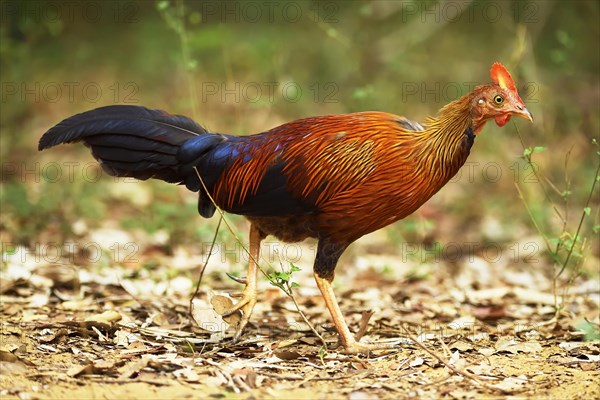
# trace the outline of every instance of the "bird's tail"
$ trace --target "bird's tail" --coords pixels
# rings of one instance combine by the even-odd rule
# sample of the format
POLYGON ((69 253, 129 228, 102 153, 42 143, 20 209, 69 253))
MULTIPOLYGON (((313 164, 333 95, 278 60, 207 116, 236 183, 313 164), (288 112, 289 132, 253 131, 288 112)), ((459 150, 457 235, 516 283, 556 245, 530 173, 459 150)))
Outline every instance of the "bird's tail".
POLYGON ((219 144, 227 140, 224 135, 212 134, 192 120, 183 116, 173 115, 161 110, 154 110, 138 106, 115 105, 95 109, 67 118, 46 132, 40 139, 38 150, 43 150, 59 144, 81 141, 90 148, 93 155, 100 163, 105 171, 113 176, 132 177, 143 180, 155 178, 174 183, 183 183, 192 190, 201 192, 199 210, 203 216, 208 217, 214 213, 214 207, 203 192, 193 167, 195 163, 219 144))

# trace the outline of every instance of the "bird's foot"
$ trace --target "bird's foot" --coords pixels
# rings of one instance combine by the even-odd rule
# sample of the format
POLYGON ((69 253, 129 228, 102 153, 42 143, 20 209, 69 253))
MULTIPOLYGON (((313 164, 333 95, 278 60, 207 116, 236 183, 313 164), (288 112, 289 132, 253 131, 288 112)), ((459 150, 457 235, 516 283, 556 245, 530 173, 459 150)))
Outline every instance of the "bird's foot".
POLYGON ((357 341, 351 341, 351 342, 343 344, 344 350, 343 352, 347 354, 360 354, 369 355, 371 352, 381 350, 396 350, 400 348, 399 344, 386 343, 382 343, 364 344, 357 341))
POLYGON ((234 343, 238 341, 242 334, 245 327, 249 321, 255 305, 257 301, 257 292, 256 285, 247 285, 244 291, 232 294, 231 297, 239 297, 240 299, 237 303, 222 313, 223 318, 229 316, 241 310, 243 314, 233 338, 234 343))

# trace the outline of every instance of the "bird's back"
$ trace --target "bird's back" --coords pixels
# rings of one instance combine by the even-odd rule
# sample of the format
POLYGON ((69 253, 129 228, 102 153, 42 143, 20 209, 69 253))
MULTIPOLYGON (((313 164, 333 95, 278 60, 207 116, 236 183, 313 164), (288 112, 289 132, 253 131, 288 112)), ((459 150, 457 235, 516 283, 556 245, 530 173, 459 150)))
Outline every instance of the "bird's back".
POLYGON ((237 138, 220 146, 228 146, 231 156, 228 165, 212 187, 212 192, 218 205, 230 212, 247 216, 265 231, 285 240, 300 240, 308 236, 331 236, 350 241, 410 214, 424 202, 410 194, 415 191, 417 169, 415 155, 417 149, 412 142, 422 128, 419 124, 391 114, 376 112, 365 112, 352 114, 322 116, 293 121, 261 134, 237 138))

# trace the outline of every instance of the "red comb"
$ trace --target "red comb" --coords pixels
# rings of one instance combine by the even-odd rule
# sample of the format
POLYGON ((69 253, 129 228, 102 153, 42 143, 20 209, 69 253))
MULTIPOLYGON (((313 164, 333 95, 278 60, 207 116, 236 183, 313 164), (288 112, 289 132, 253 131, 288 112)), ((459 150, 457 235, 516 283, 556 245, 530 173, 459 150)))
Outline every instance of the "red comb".
POLYGON ((517 92, 517 89, 514 81, 511 75, 508 71, 503 65, 497 62, 492 65, 490 72, 490 75, 493 81, 501 87, 508 90, 512 91, 517 92))
POLYGON ((505 67, 499 62, 495 62, 492 66, 490 70, 490 75, 493 81, 497 84, 502 88, 513 92, 518 100, 522 101, 519 95, 514 81, 511 75, 505 67))

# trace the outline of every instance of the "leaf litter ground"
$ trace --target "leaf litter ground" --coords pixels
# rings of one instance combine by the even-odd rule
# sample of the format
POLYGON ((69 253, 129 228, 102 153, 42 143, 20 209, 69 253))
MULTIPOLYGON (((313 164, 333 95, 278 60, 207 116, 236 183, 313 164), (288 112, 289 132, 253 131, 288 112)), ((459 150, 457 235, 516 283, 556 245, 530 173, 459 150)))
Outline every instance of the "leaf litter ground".
MULTIPOLYGON (((537 265, 491 263, 477 257, 467 262, 412 263, 387 248, 381 236, 373 236, 355 245, 350 255, 343 259, 335 282, 341 305, 353 332, 364 326, 362 341, 399 343, 398 350, 378 351, 366 356, 345 354, 337 347, 335 329, 311 279, 310 256, 299 261, 302 271, 292 277, 300 286, 293 295, 313 327, 326 339, 327 351, 297 312, 292 300, 262 277, 259 298, 252 320, 240 343, 230 343, 238 315, 223 320, 218 313, 232 302, 229 294, 240 285, 224 277, 231 266, 224 260, 212 260, 190 314, 189 301, 203 257, 179 247, 172 255, 148 245, 135 263, 118 263, 79 265, 76 257, 48 263, 44 257, 23 257, 24 247, 3 258, 0 306, 2 319, 0 357, 0 394, 3 399, 110 398, 148 399, 161 398, 334 398, 367 399, 415 397, 420 398, 496 398, 500 397, 582 399, 600 398, 600 344, 580 324, 597 329, 599 288, 595 278, 578 278, 564 299, 565 313, 555 319, 551 282, 537 265), (384 270, 383 265, 394 265, 393 276, 384 270)), ((302 248, 310 255, 310 244, 302 248)))

